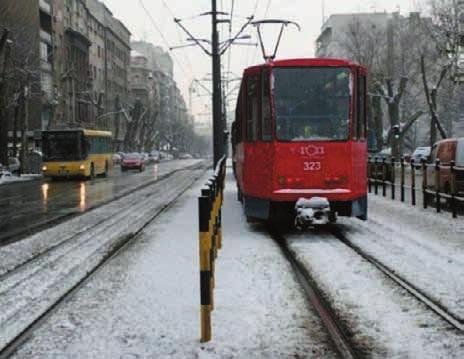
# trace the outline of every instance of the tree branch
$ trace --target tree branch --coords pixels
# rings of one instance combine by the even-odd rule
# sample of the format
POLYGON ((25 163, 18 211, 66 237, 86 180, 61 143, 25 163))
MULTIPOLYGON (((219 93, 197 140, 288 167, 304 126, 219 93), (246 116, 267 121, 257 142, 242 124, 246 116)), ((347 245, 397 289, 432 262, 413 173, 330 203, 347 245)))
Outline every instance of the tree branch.
POLYGON ((441 83, 445 77, 445 76, 448 71, 450 67, 449 63, 448 65, 444 66, 440 74, 439 80, 438 81, 435 87, 438 91, 439 86, 440 88, 441 83))
POLYGON ((400 136, 400 140, 402 140, 406 134, 407 132, 411 127, 424 113, 422 110, 419 110, 409 118, 406 122, 406 123, 401 130, 400 136))
POLYGON ((401 77, 399 86, 398 91, 399 92, 395 95, 394 100, 397 103, 399 103, 403 95, 406 88, 408 82, 408 78, 404 76, 402 77, 401 77))
POLYGON ((434 111, 432 101, 431 102, 430 90, 428 84, 425 66, 425 58, 423 54, 421 56, 421 70, 423 83, 424 89, 425 94, 427 103, 431 113, 434 111))

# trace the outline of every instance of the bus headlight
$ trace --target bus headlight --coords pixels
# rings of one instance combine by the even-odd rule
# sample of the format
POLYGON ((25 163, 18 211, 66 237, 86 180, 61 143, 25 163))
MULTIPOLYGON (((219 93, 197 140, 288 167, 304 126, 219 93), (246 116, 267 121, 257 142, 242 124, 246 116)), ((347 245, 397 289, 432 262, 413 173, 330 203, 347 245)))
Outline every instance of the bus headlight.
POLYGON ((85 170, 85 165, 83 164, 81 164, 79 168, 82 172, 83 171, 85 170))
POLYGON ((43 172, 47 171, 47 166, 44 165, 42 168, 42 170, 43 172))

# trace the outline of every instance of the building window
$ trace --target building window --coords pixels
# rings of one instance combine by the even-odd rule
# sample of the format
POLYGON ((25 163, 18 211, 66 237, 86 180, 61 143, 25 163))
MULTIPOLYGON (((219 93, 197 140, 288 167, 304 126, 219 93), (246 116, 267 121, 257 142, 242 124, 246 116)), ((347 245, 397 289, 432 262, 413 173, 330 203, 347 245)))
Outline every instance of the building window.
POLYGON ((48 60, 48 47, 46 43, 41 42, 40 45, 40 59, 45 62, 49 61, 48 60))

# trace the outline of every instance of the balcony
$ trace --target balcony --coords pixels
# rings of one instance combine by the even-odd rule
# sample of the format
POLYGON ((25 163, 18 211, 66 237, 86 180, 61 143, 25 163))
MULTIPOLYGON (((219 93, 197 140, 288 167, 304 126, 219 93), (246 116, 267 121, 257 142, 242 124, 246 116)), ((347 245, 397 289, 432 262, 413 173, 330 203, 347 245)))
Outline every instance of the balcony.
POLYGON ((48 62, 41 60, 40 65, 41 70, 45 72, 51 72, 52 70, 52 64, 48 62))
POLYGON ((51 45, 52 43, 52 38, 51 34, 43 30, 40 30, 40 39, 46 43, 51 45))
POLYGON ((48 1, 44 0, 39 0, 39 8, 44 12, 50 15, 51 15, 51 5, 48 1))

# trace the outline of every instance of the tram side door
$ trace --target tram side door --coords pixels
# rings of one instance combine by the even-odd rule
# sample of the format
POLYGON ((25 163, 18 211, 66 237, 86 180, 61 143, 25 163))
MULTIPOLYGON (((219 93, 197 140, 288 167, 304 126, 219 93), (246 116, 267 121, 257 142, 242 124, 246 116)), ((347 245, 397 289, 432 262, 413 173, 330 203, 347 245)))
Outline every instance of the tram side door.
POLYGON ((257 134, 256 151, 255 155, 258 174, 257 175, 259 186, 257 190, 260 197, 264 198, 268 197, 272 189, 272 178, 274 152, 273 154, 274 147, 272 142, 273 136, 271 97, 270 82, 270 70, 266 68, 262 70, 259 82, 259 112, 257 124, 257 134))
MULTIPOLYGON (((367 174, 367 140, 366 131, 367 127, 366 98, 366 77, 358 68, 356 79, 356 93, 355 100, 356 104, 355 106, 356 110, 354 114, 352 123, 353 125, 353 141, 352 143, 354 174, 367 174)), ((356 175, 353 179, 355 187, 355 191, 364 192, 367 187, 367 175, 365 176, 356 175)))
POLYGON ((255 73, 248 78, 247 85, 247 136, 245 176, 245 182, 247 185, 247 191, 251 196, 259 198, 267 198, 272 185, 272 148, 272 120, 270 100, 269 70, 265 70, 261 73, 255 73))

